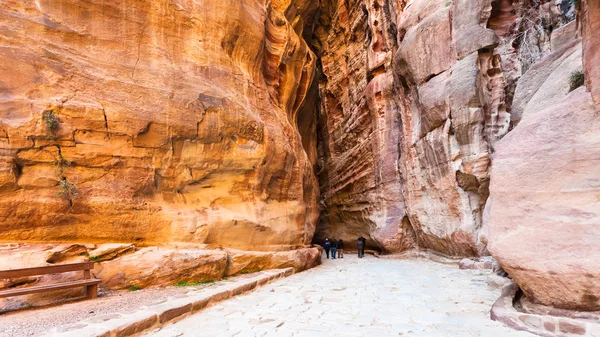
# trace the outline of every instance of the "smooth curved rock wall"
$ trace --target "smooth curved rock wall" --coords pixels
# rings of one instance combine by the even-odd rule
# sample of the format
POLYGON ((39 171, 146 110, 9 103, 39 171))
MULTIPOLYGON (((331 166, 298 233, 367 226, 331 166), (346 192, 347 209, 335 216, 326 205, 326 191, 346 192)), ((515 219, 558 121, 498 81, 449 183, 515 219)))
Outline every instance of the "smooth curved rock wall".
POLYGON ((246 249, 285 249, 310 244, 316 225, 318 185, 308 153, 313 155, 316 139, 315 126, 304 121, 316 119, 314 109, 304 109, 314 74, 316 59, 302 36, 305 26, 311 28, 318 6, 312 1, 257 1, 253 0, 191 1, 169 1, 28 0, 4 2, 0 11, 0 89, 0 205, 2 241, 28 241, 133 242, 148 244, 171 242, 189 242, 246 249), (43 113, 52 113, 58 120, 57 128, 48 128, 43 113))

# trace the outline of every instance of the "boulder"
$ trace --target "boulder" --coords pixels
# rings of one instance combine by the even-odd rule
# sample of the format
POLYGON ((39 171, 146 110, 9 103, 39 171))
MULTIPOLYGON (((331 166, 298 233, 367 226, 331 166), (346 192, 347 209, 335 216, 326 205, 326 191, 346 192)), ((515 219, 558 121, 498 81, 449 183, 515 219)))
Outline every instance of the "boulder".
POLYGON ((134 286, 140 288, 151 286, 166 286, 175 285, 178 281, 193 282, 198 282, 212 280, 219 280, 226 275, 227 261, 227 252, 218 250, 176 249, 153 247, 141 248, 135 253, 124 256, 118 259, 107 261, 98 265, 93 273, 102 280, 101 286, 111 289, 124 289, 134 286))
POLYGON ((536 113, 524 116, 519 125, 497 144, 490 188, 489 250, 503 268, 519 285, 527 297, 539 303, 560 308, 580 310, 600 310, 600 253, 598 224, 600 220, 599 196, 600 192, 600 116, 594 110, 590 94, 580 87, 561 102, 536 113))
MULTIPOLYGON (((450 11, 450 7, 444 7, 429 15, 416 25, 407 29, 399 46, 396 56, 396 70, 399 74, 415 84, 422 84, 432 77, 445 71, 451 67, 457 59, 452 44, 452 39, 450 11)), ((400 20, 403 19, 401 15, 400 20)))
POLYGON ((272 269, 282 269, 292 267, 296 273, 316 266, 321 264, 321 257, 322 253, 319 247, 314 248, 303 248, 291 251, 277 252, 260 252, 233 250, 227 250, 229 258, 226 274, 227 276, 232 275, 250 273, 263 270, 272 269))

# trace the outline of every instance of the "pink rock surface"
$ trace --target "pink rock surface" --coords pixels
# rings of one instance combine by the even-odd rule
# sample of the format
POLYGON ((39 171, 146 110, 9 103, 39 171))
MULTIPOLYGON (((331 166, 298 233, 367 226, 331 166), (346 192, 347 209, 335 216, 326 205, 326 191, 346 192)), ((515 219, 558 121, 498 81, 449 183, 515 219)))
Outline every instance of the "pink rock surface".
POLYGON ((581 26, 583 41, 583 61, 585 70, 586 82, 589 91, 591 91, 596 110, 600 111, 600 37, 597 35, 600 30, 600 2, 592 0, 582 0, 581 26))
POLYGON ((491 182, 491 214, 489 224, 489 250, 502 266, 519 285, 528 297, 540 303, 567 309, 596 310, 600 308, 600 232, 598 228, 600 217, 600 115, 594 110, 590 94, 581 88, 572 93, 563 101, 536 114, 526 115, 518 126, 497 144, 491 182))

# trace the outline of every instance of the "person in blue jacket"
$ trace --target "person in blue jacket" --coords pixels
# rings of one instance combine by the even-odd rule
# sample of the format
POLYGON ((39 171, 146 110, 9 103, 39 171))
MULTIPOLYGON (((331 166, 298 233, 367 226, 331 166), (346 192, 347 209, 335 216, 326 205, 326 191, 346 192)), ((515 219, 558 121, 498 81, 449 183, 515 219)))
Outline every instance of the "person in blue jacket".
POLYGON ((324 242, 323 247, 326 253, 327 259, 329 259, 329 254, 331 247, 331 243, 327 237, 324 242))

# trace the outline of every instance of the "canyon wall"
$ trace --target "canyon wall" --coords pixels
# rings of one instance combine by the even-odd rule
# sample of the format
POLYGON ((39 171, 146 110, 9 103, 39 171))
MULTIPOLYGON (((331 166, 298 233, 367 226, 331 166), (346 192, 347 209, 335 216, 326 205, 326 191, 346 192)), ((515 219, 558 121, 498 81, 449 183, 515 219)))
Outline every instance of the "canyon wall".
POLYGON ((416 247, 456 256, 493 255, 519 285, 528 299, 550 306, 580 310, 600 309, 598 249, 599 231, 598 182, 600 162, 599 78, 600 40, 594 36, 600 22, 600 2, 583 0, 581 9, 574 1, 485 0, 423 1, 364 1, 331 1, 319 19, 326 32, 317 31, 316 53, 321 55, 319 133, 317 170, 321 189, 321 216, 316 238, 335 237, 353 241, 362 234, 373 247, 389 253, 416 247))
MULTIPOLYGON (((420 248, 455 256, 493 255, 533 301, 567 309, 598 310, 600 306, 598 251, 600 139, 600 76, 599 1, 583 0, 579 9, 574 1, 518 0, 278 0, 171 1, 30 0, 4 1, 0 11, 0 211, 0 232, 4 241, 74 241, 90 244, 77 248, 89 255, 105 242, 124 242, 139 245, 126 251, 153 257, 210 256, 192 267, 199 276, 205 267, 228 276, 230 257, 258 268, 281 265, 277 257, 251 252, 176 252, 191 243, 195 250, 219 247, 248 250, 289 250, 331 238, 354 242, 359 235, 367 237, 367 247, 390 253, 420 248), (165 252, 142 246, 176 244, 165 252)), ((280 253, 281 260, 300 269, 318 263, 318 251, 280 253)), ((111 280, 121 264, 132 266, 136 258, 123 254, 105 262, 104 278, 111 280)), ((129 280, 117 280, 114 287, 126 287, 129 280)), ((71 252, 72 246, 58 246, 55 250, 71 252)), ((45 252, 35 259, 48 262, 45 252)), ((18 252, 19 245, 4 250, 18 252)))
POLYGON ((557 27, 556 49, 574 39, 575 24, 568 30, 561 27, 567 22, 559 7, 546 2, 490 0, 366 1, 330 1, 321 14, 320 23, 327 28, 324 33, 317 30, 317 51, 321 59, 319 133, 317 170, 321 189, 321 215, 316 240, 334 236, 353 241, 360 235, 367 237, 372 246, 386 252, 399 252, 416 246, 456 256, 473 256, 487 254, 487 230, 483 220, 489 192, 491 161, 495 143, 519 122, 520 111, 515 114, 512 104, 517 81, 524 72, 552 49, 550 34, 557 27))
POLYGON ((393 71, 393 53, 397 47, 395 21, 396 9, 391 2, 379 0, 351 1, 331 1, 330 7, 324 9, 321 19, 327 25, 325 34, 320 34, 322 71, 319 80, 320 105, 317 173, 321 188, 321 214, 316 239, 321 240, 327 237, 353 242, 361 235, 367 238, 367 246, 386 251, 402 251, 414 247, 414 234, 408 220, 402 193, 400 173, 398 169, 400 129, 398 98, 393 71))
POLYGON ((310 244, 318 215, 318 185, 313 171, 316 149, 316 108, 304 104, 315 101, 315 89, 309 91, 317 61, 302 35, 306 26, 310 37, 319 3, 303 0, 274 1, 246 0, 170 1, 28 0, 3 2, 0 11, 0 188, 0 235, 4 241, 30 241, 133 242, 144 245, 173 242, 183 242, 248 249, 287 249, 310 244))

